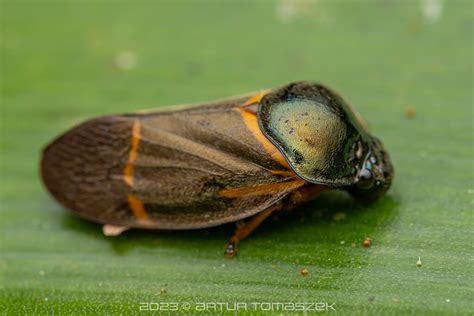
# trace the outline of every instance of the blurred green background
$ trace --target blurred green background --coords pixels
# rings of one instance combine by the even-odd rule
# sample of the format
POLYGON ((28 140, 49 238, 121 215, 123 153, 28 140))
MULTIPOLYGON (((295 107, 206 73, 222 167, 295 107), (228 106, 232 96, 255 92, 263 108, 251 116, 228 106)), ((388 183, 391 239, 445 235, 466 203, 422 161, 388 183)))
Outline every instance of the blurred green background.
POLYGON ((1 197, 0 310, 8 314, 30 313, 72 313, 76 314, 139 313, 139 302, 328 302, 343 314, 467 314, 473 310, 473 137, 473 6, 471 1, 288 1, 2 1, 1 6, 1 197), (56 204, 43 189, 37 172, 42 147, 53 138, 82 120, 104 114, 128 112, 167 105, 213 100, 305 79, 317 80, 334 87, 353 102, 391 152, 397 178, 387 196, 367 207, 357 205, 344 194, 330 193, 292 213, 264 223, 241 247, 237 259, 225 260, 222 249, 233 230, 233 225, 204 230, 168 233, 132 231, 114 239, 102 236, 100 226, 76 218, 56 204), (364 237, 372 238, 372 248, 361 247, 364 237), (310 270, 306 278, 300 275, 301 267, 310 270), (416 267, 419 256, 423 266, 416 267))

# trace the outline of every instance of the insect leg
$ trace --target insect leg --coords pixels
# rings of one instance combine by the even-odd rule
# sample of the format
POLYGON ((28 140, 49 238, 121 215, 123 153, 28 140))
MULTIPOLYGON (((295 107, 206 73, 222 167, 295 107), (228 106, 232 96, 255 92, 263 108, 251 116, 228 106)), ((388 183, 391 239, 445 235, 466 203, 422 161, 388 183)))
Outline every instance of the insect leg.
POLYGON ((292 193, 290 197, 290 205, 298 205, 304 202, 306 202, 314 199, 319 196, 319 195, 322 191, 327 190, 327 187, 320 185, 311 185, 307 186, 301 187, 294 191, 292 193))
POLYGON ((243 225, 238 227, 228 243, 224 255, 227 257, 234 257, 236 254, 236 244, 240 241, 244 239, 254 230, 273 212, 281 209, 284 203, 280 202, 272 206, 259 213, 253 217, 247 222, 243 225))

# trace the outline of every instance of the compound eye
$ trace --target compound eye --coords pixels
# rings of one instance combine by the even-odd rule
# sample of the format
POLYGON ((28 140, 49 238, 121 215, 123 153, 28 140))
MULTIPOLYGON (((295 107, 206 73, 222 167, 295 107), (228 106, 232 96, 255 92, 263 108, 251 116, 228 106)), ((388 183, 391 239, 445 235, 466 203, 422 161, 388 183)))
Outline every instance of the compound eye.
POLYGON ((359 172, 357 186, 362 189, 368 189, 372 187, 374 183, 374 178, 373 174, 369 169, 365 168, 359 172))

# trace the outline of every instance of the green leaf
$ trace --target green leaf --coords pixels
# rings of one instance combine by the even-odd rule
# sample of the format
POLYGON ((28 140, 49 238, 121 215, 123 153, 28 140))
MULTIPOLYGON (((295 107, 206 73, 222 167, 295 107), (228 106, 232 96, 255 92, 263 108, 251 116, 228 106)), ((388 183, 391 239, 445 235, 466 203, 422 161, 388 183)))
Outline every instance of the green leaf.
MULTIPOLYGON (((5 0, 1 4, 1 195, 0 310, 7 314, 138 314, 143 303, 178 303, 181 313, 191 304, 189 312, 195 313, 199 303, 229 303, 231 309, 234 303, 335 303, 334 308, 343 314, 470 314, 473 309, 473 143, 473 9, 469 1, 323 1, 213 2, 161 2, 55 1, 29 2, 5 0), (355 105, 369 123, 372 132, 383 140, 394 161, 396 180, 387 195, 370 206, 358 205, 342 192, 326 192, 320 199, 265 223, 239 246, 239 256, 232 260, 223 258, 223 249, 235 226, 229 225, 211 229, 181 232, 130 231, 114 238, 102 236, 100 226, 76 218, 53 201, 43 188, 37 173, 41 150, 52 138, 86 118, 174 104, 212 100, 304 79, 318 80, 336 88, 355 105), (365 237, 372 239, 370 248, 361 246, 365 237), (302 268, 309 270, 305 277, 299 272, 302 268)), ((268 305, 248 306, 247 314, 294 313, 298 311, 266 310, 268 305)), ((217 312, 210 306, 205 314, 217 312)))

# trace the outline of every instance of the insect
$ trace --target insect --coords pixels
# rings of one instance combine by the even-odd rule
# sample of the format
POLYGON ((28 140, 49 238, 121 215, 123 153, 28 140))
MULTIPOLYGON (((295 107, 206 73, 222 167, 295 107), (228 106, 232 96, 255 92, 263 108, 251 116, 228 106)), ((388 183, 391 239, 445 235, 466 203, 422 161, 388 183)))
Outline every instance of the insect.
POLYGON ((44 149, 41 165, 41 174, 46 187, 57 201, 83 218, 104 224, 104 232, 112 236, 130 228, 170 230, 199 229, 232 222, 240 223, 227 245, 225 255, 234 257, 237 242, 245 238, 269 215, 313 199, 323 190, 342 189, 361 201, 372 201, 383 195, 392 184, 393 168, 388 154, 379 140, 370 135, 362 118, 339 94, 319 83, 303 81, 286 85, 281 87, 223 101, 178 109, 99 117, 82 123, 59 137, 44 149))

